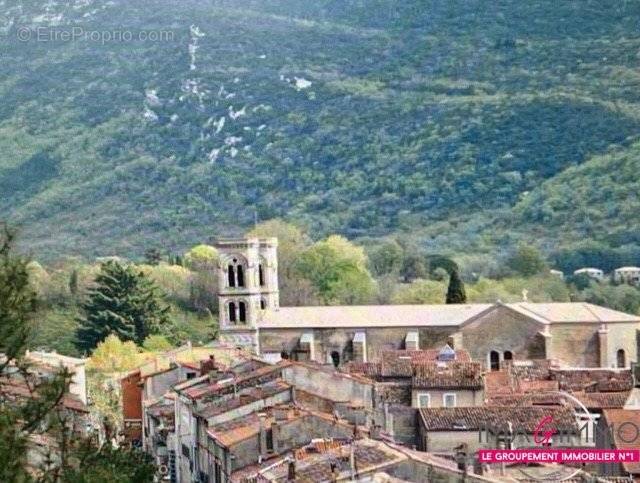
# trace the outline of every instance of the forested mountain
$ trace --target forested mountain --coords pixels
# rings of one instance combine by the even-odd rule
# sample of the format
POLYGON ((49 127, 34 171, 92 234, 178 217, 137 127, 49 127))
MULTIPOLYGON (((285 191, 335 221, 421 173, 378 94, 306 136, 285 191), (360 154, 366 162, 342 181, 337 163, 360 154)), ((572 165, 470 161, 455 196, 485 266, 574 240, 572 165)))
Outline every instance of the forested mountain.
POLYGON ((480 0, 180 0, 0 0, 0 217, 21 224, 23 242, 42 258, 67 253, 141 255, 150 245, 179 250, 214 234, 240 234, 257 219, 280 217, 305 224, 318 236, 336 231, 351 237, 378 237, 396 233, 408 234, 429 249, 493 251, 522 237, 551 252, 591 240, 608 249, 633 251, 639 240, 638 180, 640 147, 634 145, 640 131, 640 71, 639 2, 480 0))

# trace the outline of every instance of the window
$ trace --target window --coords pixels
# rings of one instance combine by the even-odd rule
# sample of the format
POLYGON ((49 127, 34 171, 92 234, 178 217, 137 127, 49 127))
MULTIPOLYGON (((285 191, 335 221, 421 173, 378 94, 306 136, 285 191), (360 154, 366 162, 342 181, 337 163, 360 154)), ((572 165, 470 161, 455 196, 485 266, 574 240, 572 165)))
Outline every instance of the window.
POLYGON ((265 280, 264 276, 263 265, 261 264, 259 264, 259 284, 260 286, 264 286, 265 284, 265 280))
POLYGON ((511 351, 506 351, 503 353, 503 357, 504 361, 509 361, 513 360, 513 355, 511 351))
POLYGON ((236 316, 236 305, 234 302, 230 302, 228 306, 228 309, 229 321, 234 323, 237 321, 236 316))
POLYGON ((620 368, 625 368, 626 366, 626 359, 625 352, 622 348, 617 351, 616 357, 617 361, 617 367, 620 368))
POLYGON ((419 393, 417 397, 418 407, 423 408, 429 408, 430 406, 430 394, 428 393, 419 393))
POLYGON ((241 302, 243 301, 239 302, 239 321, 243 323, 246 322, 246 307, 245 302, 241 302))
POLYGON ((228 283, 229 287, 236 287, 235 269, 233 265, 229 265, 228 268, 228 283))
POLYGON ((244 278, 244 267, 241 262, 238 258, 233 258, 228 265, 227 270, 228 286, 232 288, 237 287, 245 287, 244 278))
POLYGON ((187 380, 188 380, 192 379, 196 377, 196 373, 194 372, 188 372, 186 375, 187 380))
POLYGON ((491 351, 489 355, 489 360, 490 370, 492 371, 496 371, 500 370, 500 354, 496 351, 491 351))
POLYGON ((456 407, 456 394, 452 393, 447 393, 443 395, 443 407, 447 408, 451 408, 456 407))
POLYGON ((260 302, 260 308, 263 310, 265 310, 267 305, 265 300, 263 299, 261 299, 260 302))
POLYGON ((244 287, 244 273, 242 265, 238 265, 236 268, 237 274, 237 286, 240 287, 244 287))

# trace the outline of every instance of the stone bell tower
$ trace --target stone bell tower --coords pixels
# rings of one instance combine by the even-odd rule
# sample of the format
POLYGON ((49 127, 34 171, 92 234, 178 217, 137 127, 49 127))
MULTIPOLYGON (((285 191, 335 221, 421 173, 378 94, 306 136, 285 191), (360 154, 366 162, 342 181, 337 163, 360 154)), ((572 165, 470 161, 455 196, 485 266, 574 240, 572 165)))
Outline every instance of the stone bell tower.
POLYGON ((214 243, 219 255, 218 264, 218 291, 220 335, 220 340, 236 346, 250 349, 257 353, 259 352, 258 323, 264 310, 277 310, 279 306, 277 255, 278 242, 276 238, 244 238, 242 239, 222 239, 214 243))

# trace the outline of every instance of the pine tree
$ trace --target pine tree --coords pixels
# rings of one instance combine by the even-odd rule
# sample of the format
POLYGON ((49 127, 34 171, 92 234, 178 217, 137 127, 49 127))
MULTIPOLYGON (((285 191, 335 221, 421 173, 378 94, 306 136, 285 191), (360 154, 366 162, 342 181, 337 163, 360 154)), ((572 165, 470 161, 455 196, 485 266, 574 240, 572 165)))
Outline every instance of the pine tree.
POLYGON ((123 341, 133 341, 140 346, 150 334, 158 333, 161 327, 167 324, 169 307, 161 305, 156 286, 141 272, 136 272, 132 266, 124 266, 114 261, 110 261, 103 264, 95 280, 95 286, 89 291, 87 299, 82 305, 85 316, 80 320, 76 344, 80 350, 89 351, 93 349, 110 334, 114 334, 123 341))
POLYGON ((451 273, 449 283, 446 299, 446 304, 459 304, 466 303, 466 296, 464 284, 456 270, 453 270, 451 273))

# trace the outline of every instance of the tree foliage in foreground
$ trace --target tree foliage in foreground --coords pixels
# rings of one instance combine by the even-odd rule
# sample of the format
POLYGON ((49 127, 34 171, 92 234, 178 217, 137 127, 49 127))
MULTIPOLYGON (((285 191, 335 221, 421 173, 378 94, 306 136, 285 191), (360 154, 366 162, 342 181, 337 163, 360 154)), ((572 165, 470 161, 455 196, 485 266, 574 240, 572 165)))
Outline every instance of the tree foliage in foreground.
POLYGON ((0 367, 0 469, 0 481, 16 483, 144 483, 153 481, 155 470, 147 455, 136 450, 111 446, 110 442, 101 446, 93 435, 75 432, 81 422, 75 413, 64 408, 62 401, 68 391, 71 375, 64 369, 50 378, 35 377, 28 364, 22 357, 26 349, 32 327, 32 320, 36 312, 35 295, 29 282, 27 259, 13 253, 14 234, 3 225, 0 237, 0 347, 6 356, 0 367), (41 459, 34 459, 34 438, 48 443, 38 449, 41 459), (18 397, 9 387, 18 384, 28 392, 18 397))

